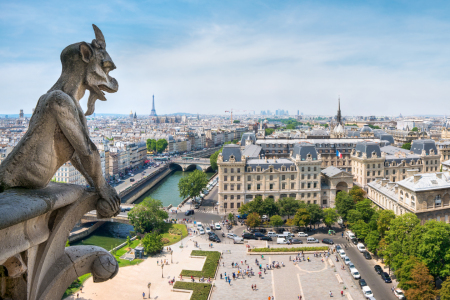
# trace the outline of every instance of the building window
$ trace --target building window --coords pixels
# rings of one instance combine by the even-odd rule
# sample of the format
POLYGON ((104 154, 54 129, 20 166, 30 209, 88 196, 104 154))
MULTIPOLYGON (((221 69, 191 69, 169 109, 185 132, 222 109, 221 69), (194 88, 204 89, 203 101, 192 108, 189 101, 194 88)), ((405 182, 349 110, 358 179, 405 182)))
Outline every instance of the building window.
POLYGON ((224 176, 224 181, 227 181, 227 176, 224 176))
POLYGON ((227 195, 224 195, 224 200, 227 200, 227 195))
POLYGON ((389 171, 387 169, 385 172, 385 175, 389 175, 389 171))
POLYGON ((273 175, 270 175, 270 180, 273 180, 273 175))
POLYGON ((291 177, 291 180, 294 180, 294 175, 292 173, 291 177))
POLYGON ((258 174, 257 178, 257 181, 260 181, 260 176, 258 174))
POLYGON ((237 168, 237 173, 240 173, 240 168, 237 168))
POLYGON ((227 203, 224 203, 224 208, 227 209, 227 203))
POLYGON ((307 188, 310 189, 311 188, 311 184, 309 183, 307 183, 307 188))
POLYGON ((309 193, 307 193, 307 198, 310 198, 311 194, 309 193))
POLYGON ((247 169, 247 172, 251 172, 252 170, 251 166, 250 168, 249 166, 247 169))
POLYGON ((230 184, 230 190, 234 190, 234 184, 230 184))
POLYGON ((282 175, 282 176, 281 180, 285 180, 285 175, 282 175))
POLYGON ((260 184, 257 184, 257 190, 260 190, 260 184))
POLYGON ((367 176, 370 176, 370 171, 367 171, 367 176))
POLYGON ((304 183, 301 183, 301 188, 304 189, 304 183))
POLYGON ((439 195, 438 194, 435 198, 435 207, 440 207, 441 205, 441 196, 439 195))
POLYGON ((318 187, 317 186, 317 183, 315 181, 314 183, 314 188, 318 187))
POLYGON ((270 184, 269 187, 271 191, 273 188, 273 184, 270 184))
POLYGON ((247 181, 251 181, 251 176, 248 176, 248 177, 247 181))
POLYGON ((327 200, 325 198, 322 202, 323 205, 327 205, 327 200))
POLYGON ((237 181, 240 181, 240 176, 237 176, 237 181))
POLYGON ((240 190, 241 185, 239 184, 237 184, 237 190, 240 190))
POLYGON ((224 190, 227 190, 228 186, 227 184, 224 184, 224 190))
POLYGON ((304 167, 303 166, 301 170, 302 170, 303 173, 304 171, 304 167))
POLYGON ((231 209, 234 208, 234 203, 230 203, 230 207, 231 209))
POLYGON ((247 190, 251 190, 251 184, 248 184, 247 189, 247 190))
POLYGON ((230 176, 230 181, 234 181, 234 176, 230 176))
POLYGON ((224 168, 224 173, 227 173, 227 168, 224 168))
POLYGON ((231 168, 230 171, 232 173, 234 173, 234 168, 231 168))
POLYGON ((282 189, 285 189, 285 183, 282 183, 282 189))
POLYGON ((295 183, 291 183, 291 189, 294 189, 295 187, 295 183))
POLYGON ((231 195, 230 198, 230 200, 234 200, 234 195, 231 195))
POLYGON ((301 198, 304 198, 305 196, 305 194, 303 193, 301 193, 301 198))
POLYGON ((240 204, 242 203, 238 202, 237 204, 237 208, 240 208, 240 204))

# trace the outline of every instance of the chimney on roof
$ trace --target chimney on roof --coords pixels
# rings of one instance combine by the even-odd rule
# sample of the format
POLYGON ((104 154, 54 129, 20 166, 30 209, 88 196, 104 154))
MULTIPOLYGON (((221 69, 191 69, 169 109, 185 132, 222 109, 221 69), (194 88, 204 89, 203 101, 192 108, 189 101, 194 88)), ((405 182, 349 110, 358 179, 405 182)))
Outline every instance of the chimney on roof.
POLYGON ((416 175, 414 174, 418 174, 419 170, 417 169, 408 169, 407 172, 407 177, 410 177, 416 175))
POLYGON ((391 188, 396 184, 393 182, 388 182, 388 184, 387 184, 389 188, 391 188))
POLYGON ((385 178, 381 180, 382 186, 386 186, 386 185, 389 181, 390 180, 385 178))
POLYGON ((416 183, 421 179, 422 175, 420 174, 415 174, 414 177, 414 183, 416 183))
POLYGON ((437 178, 442 179, 442 174, 444 173, 440 172, 437 172, 436 175, 437 178))

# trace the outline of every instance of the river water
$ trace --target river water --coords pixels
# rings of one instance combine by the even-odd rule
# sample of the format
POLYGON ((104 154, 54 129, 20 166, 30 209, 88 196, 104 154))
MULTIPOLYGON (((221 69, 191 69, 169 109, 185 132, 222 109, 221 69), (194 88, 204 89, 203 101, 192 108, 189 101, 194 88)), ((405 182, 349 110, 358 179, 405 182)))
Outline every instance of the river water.
MULTIPOLYGON (((114 247, 126 241, 126 238, 130 231, 133 231, 133 226, 127 224, 106 222, 104 225, 99 228, 92 234, 88 237, 70 245, 94 245, 102 247, 107 250, 110 250, 114 247)), ((182 177, 187 176, 190 172, 175 171, 166 177, 136 201, 135 204, 139 203, 146 197, 150 197, 162 201, 163 206, 167 207, 170 204, 176 207, 184 199, 179 195, 178 186, 178 182, 182 177)), ((206 173, 209 179, 214 173, 206 173)))

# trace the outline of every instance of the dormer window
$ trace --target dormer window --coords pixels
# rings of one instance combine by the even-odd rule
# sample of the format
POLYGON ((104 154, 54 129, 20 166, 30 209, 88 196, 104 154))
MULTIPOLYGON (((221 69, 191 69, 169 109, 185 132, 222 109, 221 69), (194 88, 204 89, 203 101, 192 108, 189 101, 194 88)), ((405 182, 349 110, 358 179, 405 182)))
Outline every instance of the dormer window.
POLYGON ((233 159, 235 159, 234 155, 230 155, 230 160, 233 159))
POLYGON ((284 165, 282 168, 282 171, 286 171, 286 167, 284 165))
POLYGON ((247 172, 251 172, 252 170, 251 166, 250 168, 249 166, 247 169, 247 172))

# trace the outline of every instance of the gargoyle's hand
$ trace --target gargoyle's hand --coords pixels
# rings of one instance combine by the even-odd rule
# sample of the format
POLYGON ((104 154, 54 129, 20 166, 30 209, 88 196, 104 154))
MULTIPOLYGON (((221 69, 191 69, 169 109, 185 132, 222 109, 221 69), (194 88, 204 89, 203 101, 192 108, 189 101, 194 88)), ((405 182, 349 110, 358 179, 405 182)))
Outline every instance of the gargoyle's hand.
POLYGON ((106 182, 104 185, 98 188, 98 192, 102 198, 97 201, 97 214, 99 218, 110 218, 119 214, 120 210, 120 205, 121 201, 115 189, 106 182))

